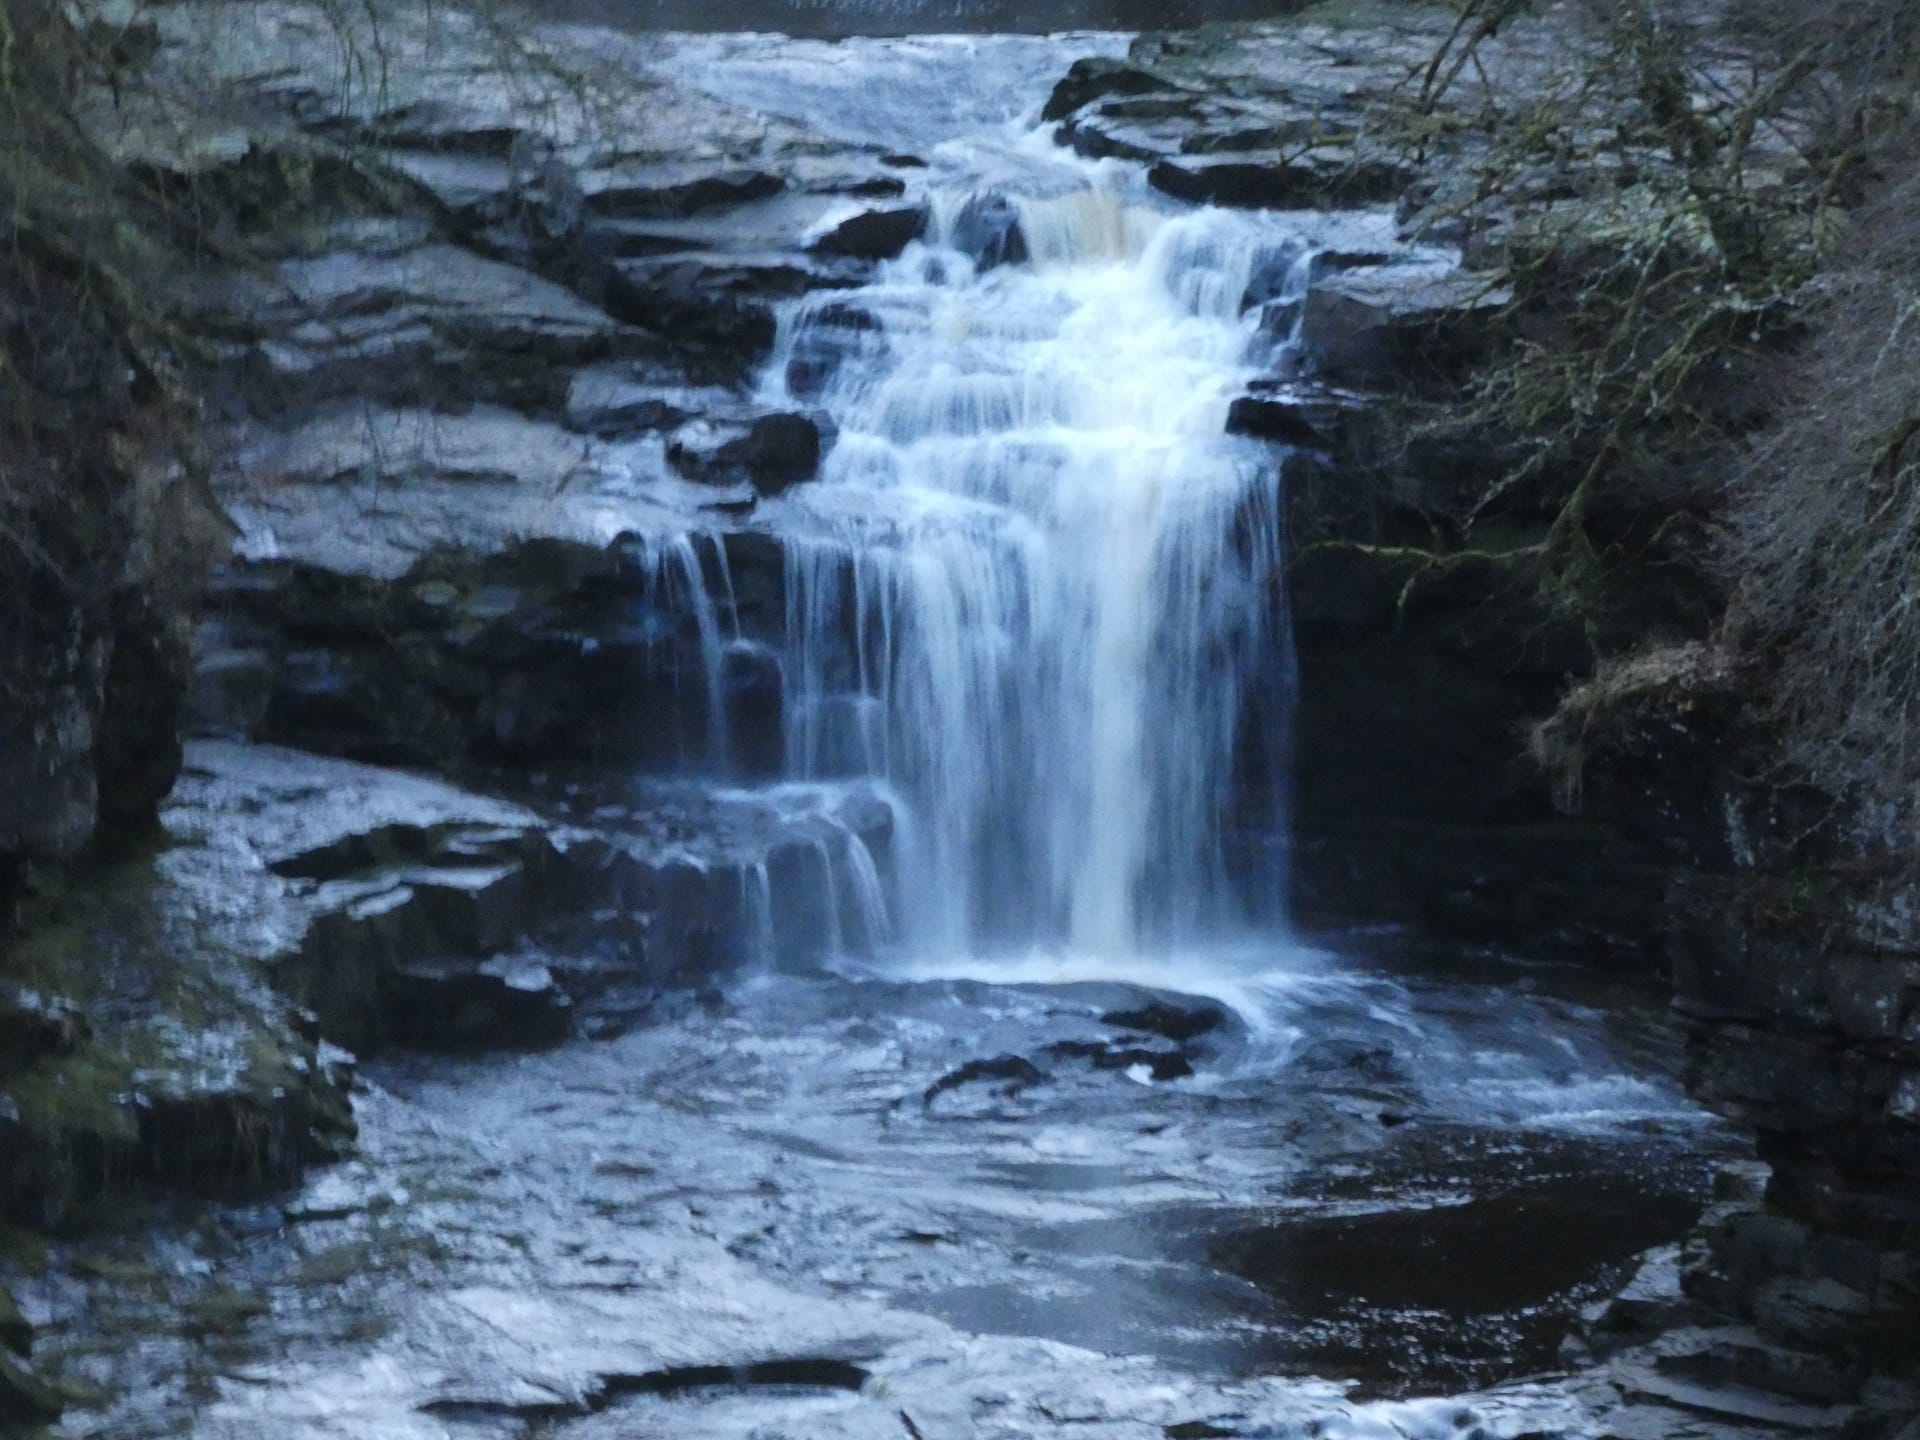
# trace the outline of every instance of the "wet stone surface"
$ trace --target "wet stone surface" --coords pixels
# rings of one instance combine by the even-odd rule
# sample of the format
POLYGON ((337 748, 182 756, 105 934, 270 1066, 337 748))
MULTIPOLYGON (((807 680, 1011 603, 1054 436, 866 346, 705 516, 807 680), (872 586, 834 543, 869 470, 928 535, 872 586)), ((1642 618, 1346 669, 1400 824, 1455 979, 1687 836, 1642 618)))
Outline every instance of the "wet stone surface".
POLYGON ((1726 1145, 1677 1091, 1651 1019, 1602 1013, 1568 973, 1500 963, 1439 979, 1373 940, 1339 958, 1275 948, 1188 970, 1228 1006, 1040 965, 1002 967, 1004 979, 773 974, 657 1003, 645 1023, 614 1040, 501 1059, 405 1058, 367 1067, 357 1100, 362 1152, 282 1202, 188 1218, 131 1217, 118 1241, 52 1257, 13 1285, 48 1376, 91 1401, 64 1422, 72 1435, 246 1437, 900 1436, 903 1410, 925 1436, 1080 1434, 1373 1435, 1581 1433, 1583 1409, 1566 1386, 1539 1380, 1579 1305, 1626 1280, 1637 1250, 1678 1236, 1704 1203, 1708 1158, 1726 1145))

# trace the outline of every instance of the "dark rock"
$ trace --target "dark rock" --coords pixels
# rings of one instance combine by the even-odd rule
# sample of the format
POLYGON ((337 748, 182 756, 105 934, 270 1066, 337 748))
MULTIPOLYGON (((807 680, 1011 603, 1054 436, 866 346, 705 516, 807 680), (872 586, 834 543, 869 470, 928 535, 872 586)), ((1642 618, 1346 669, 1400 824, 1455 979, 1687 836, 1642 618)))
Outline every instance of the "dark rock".
POLYGON ((402 965, 389 981, 388 1019, 394 1039, 405 1045, 442 1049, 537 1048, 561 1043, 572 1036, 572 1003, 546 964, 534 958, 508 955, 474 964, 453 960, 402 965))
POLYGON ((1444 273, 1388 268, 1345 272, 1312 287, 1306 298, 1300 336, 1320 373, 1338 382, 1370 385, 1456 383, 1474 362, 1489 355, 1496 339, 1494 319, 1511 296, 1487 278, 1457 271, 1444 273))
POLYGON ((1229 433, 1246 435, 1300 448, 1327 450, 1333 446, 1332 438, 1316 425, 1305 407, 1296 399, 1270 395, 1246 395, 1238 398, 1231 404, 1227 426, 1229 433))
POLYGON ((1382 159, 1362 160, 1342 151, 1329 151, 1254 159, 1232 154, 1219 157, 1192 157, 1156 162, 1149 171, 1149 183, 1165 194, 1190 203, 1244 208, 1289 209, 1368 205, 1391 199, 1411 183, 1412 174, 1398 163, 1382 159))
POLYGON ((808 288, 807 272, 795 266, 728 268, 701 261, 677 260, 629 263, 618 267, 607 279, 603 302, 617 318, 671 338, 687 354, 693 370, 705 380, 722 384, 742 381, 771 351, 778 331, 772 303, 808 288))
POLYGON ((669 444, 668 459, 683 474, 707 484, 749 483, 759 495, 771 497, 817 476, 824 446, 819 422, 812 417, 786 412, 759 415, 746 422, 697 421, 676 432, 669 444))
POLYGON ((729 392, 655 383, 649 376, 618 367, 594 367, 576 371, 569 384, 564 408, 568 427, 587 434, 616 437, 674 428, 713 408, 723 408, 733 400, 729 392))
POLYGON ((1156 1000, 1135 1008, 1108 1012, 1101 1016, 1101 1023, 1117 1028, 1159 1035, 1183 1045, 1221 1028, 1227 1021, 1226 1013, 1214 1005, 1198 1005, 1188 1008, 1156 1000))
POLYGON ((999 1093, 1012 1096, 1027 1088, 1046 1083, 1049 1077, 1029 1060, 1019 1055, 1005 1055, 989 1060, 971 1061, 934 1082, 923 1095, 923 1105, 929 1107, 942 1095, 968 1085, 996 1082, 999 1093))
POLYGON ((734 642, 725 651, 722 668, 723 703, 733 763, 744 777, 773 780, 783 775, 785 763, 784 706, 784 678, 778 654, 768 646, 751 642, 734 642))
POLYGON ((1172 1051, 1100 1042, 1062 1041, 1049 1047, 1049 1055, 1056 1059, 1079 1059, 1088 1061, 1096 1070, 1125 1072, 1138 1067, 1146 1068, 1155 1082, 1191 1077, 1194 1072, 1191 1062, 1185 1054, 1177 1050, 1172 1051))
POLYGON ((868 260, 882 260, 894 258, 925 233, 929 217, 925 208, 913 207, 865 212, 845 221, 815 241, 812 248, 818 253, 868 260))
POLYGON ((775 496, 798 483, 815 479, 822 459, 822 437, 818 423, 804 415, 778 414, 755 420, 742 444, 740 462, 756 491, 765 496, 775 496))
POLYGON ((594 213, 613 218, 683 218, 711 210, 728 208, 774 197, 786 188, 786 180, 778 175, 747 169, 700 172, 696 167, 679 166, 652 170, 622 170, 584 187, 586 204, 594 213))
POLYGON ((1138 96, 1169 91, 1176 88, 1167 80, 1123 61, 1104 57, 1087 57, 1075 62, 1064 79, 1055 88, 1042 112, 1042 121, 1051 122, 1061 120, 1095 101, 1115 96, 1138 96))
POLYGON ((194 644, 194 672, 182 726, 187 734, 247 740, 262 734, 275 683, 276 669, 274 657, 268 649, 247 643, 249 638, 219 620, 204 622, 194 644))
POLYGON ((56 1392, 36 1375, 24 1361, 0 1349, 0 1423, 25 1426, 57 1420, 65 1406, 56 1392))
POLYGON ((954 222, 950 240, 954 248, 973 258, 978 269, 984 272, 1001 265, 1025 263, 1029 257, 1029 248, 1014 202, 1001 192, 990 192, 968 199, 954 222))

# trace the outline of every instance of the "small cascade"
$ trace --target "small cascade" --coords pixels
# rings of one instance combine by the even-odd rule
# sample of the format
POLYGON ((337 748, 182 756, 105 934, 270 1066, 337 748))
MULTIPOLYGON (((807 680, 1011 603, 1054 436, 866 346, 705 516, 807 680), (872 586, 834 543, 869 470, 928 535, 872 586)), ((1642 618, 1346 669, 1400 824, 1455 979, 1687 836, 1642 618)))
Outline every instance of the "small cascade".
POLYGON ((798 301, 786 317, 763 399, 824 408, 839 431, 820 483, 782 502, 787 515, 787 749, 797 776, 880 776, 898 789, 912 818, 914 843, 897 854, 912 946, 946 954, 1040 943, 1111 954, 1221 932, 1246 915, 1228 873, 1231 826, 1282 821, 1277 779, 1252 806, 1238 787, 1236 757, 1282 734, 1291 669, 1277 588, 1282 520, 1272 448, 1226 434, 1230 403, 1273 357, 1268 312, 1307 281, 1306 246, 1269 217, 1208 210, 1175 214, 1150 203, 1117 166, 1085 167, 1063 186, 1057 163, 1039 197, 959 190, 935 196, 930 232, 862 289, 798 301), (858 335, 837 367, 819 363, 827 330, 858 335), (811 393, 795 396, 788 378, 802 373, 811 393))
POLYGON ((732 772, 732 752, 724 685, 724 664, 727 645, 739 638, 731 575, 722 545, 708 543, 717 558, 718 588, 709 582, 694 533, 683 531, 641 539, 642 557, 650 570, 647 603, 665 615, 690 615, 698 638, 705 731, 705 767, 721 777, 732 772), (716 603, 716 587, 722 603, 716 603))
POLYGON ((851 900, 851 914, 858 923, 858 937, 863 953, 877 954, 892 944, 894 931, 886 885, 878 862, 866 839, 852 827, 836 819, 832 822, 839 833, 838 850, 844 869, 839 878, 848 892, 842 897, 840 883, 831 884, 831 892, 836 904, 851 900))
POLYGON ((765 973, 775 968, 776 944, 771 876, 768 863, 763 859, 741 869, 741 912, 745 963, 753 972, 765 973))

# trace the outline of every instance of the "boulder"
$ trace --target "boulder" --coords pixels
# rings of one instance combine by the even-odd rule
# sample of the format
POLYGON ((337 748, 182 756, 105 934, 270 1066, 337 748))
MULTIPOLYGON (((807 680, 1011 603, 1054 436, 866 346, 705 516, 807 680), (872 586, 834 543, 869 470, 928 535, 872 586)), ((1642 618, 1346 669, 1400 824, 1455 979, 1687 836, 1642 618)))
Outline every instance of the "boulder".
POLYGON ((761 496, 772 497, 817 476, 825 445, 818 419, 790 412, 775 412, 744 420, 697 420, 679 429, 669 441, 668 459, 682 474, 707 484, 728 485, 746 481, 761 496))
POLYGON ((955 220, 948 240, 954 248, 971 257, 980 271, 987 271, 1001 265, 1025 263, 1029 257, 1028 243, 1020 222, 1017 207, 1010 198, 998 191, 969 198, 955 220))
POLYGON ((929 219, 928 212, 921 206, 862 212, 842 222, 815 241, 812 247, 816 253, 874 261, 894 258, 925 233, 929 219))
POLYGON ((795 484, 816 478, 822 458, 822 434, 817 422, 803 415, 777 413, 754 421, 742 443, 740 462, 756 491, 765 496, 776 496, 795 484))

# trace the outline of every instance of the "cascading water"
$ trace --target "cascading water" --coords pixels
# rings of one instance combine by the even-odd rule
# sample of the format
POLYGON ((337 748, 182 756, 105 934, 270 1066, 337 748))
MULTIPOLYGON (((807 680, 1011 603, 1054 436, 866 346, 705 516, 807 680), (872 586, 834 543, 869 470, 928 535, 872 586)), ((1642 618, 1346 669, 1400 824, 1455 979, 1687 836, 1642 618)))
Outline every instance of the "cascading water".
MULTIPOLYGON (((1248 307, 1250 287, 1304 284, 1301 247, 1266 217, 1159 209, 1118 166, 1074 166, 1073 185, 1037 199, 957 188, 936 197, 929 233, 861 290, 814 296, 791 309, 763 399, 825 410, 839 431, 821 481, 787 502, 789 606, 788 754, 796 774, 875 774, 897 786, 915 821, 912 843, 899 846, 905 932, 916 947, 943 953, 1043 943, 1104 955, 1217 933, 1243 913, 1229 878, 1229 820, 1249 807, 1236 790, 1236 756, 1279 737, 1291 667, 1279 601, 1280 517, 1273 450, 1226 434, 1229 407, 1263 362, 1260 309, 1248 307)), ((1277 830, 1277 796, 1253 806, 1277 830)))

